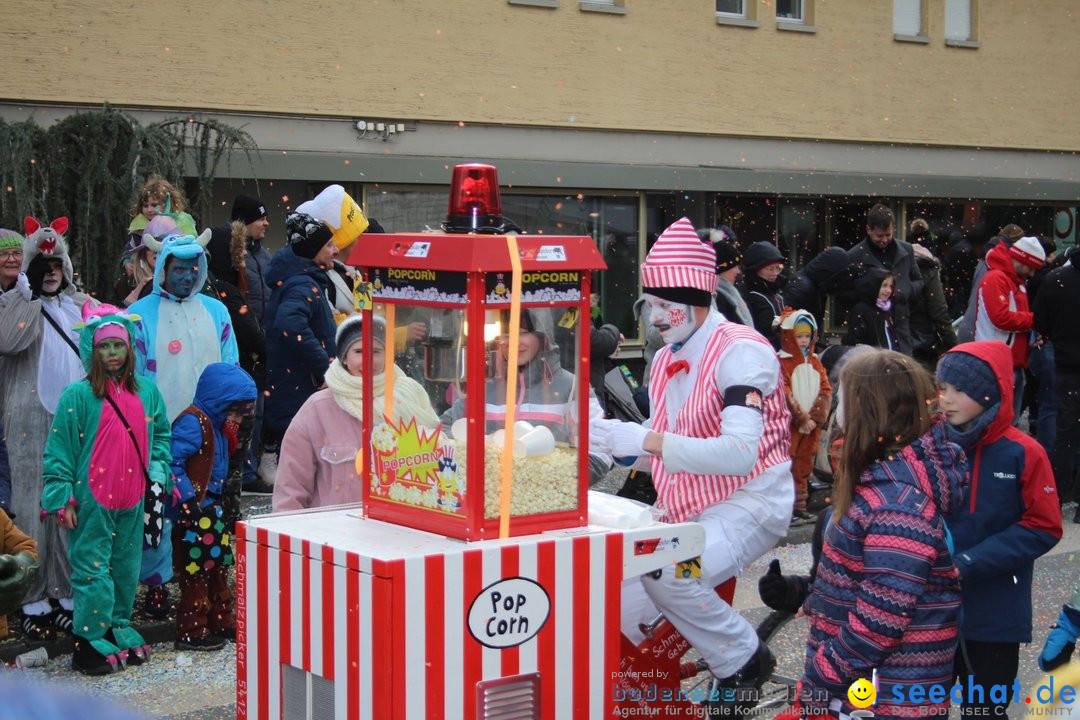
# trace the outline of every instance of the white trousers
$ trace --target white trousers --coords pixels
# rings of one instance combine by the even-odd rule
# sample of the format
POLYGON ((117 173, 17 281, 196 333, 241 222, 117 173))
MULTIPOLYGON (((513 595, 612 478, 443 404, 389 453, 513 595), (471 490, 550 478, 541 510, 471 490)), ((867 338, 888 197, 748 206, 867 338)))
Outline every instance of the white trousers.
POLYGON ((625 581, 622 590, 622 631, 632 642, 639 643, 644 639, 638 625, 651 622, 661 611, 703 657, 715 677, 726 678, 741 669, 757 649, 758 641, 754 627, 716 594, 714 587, 740 574, 746 567, 773 547, 784 537, 789 522, 794 493, 789 462, 771 468, 723 502, 706 508, 695 520, 705 528, 705 547, 701 556, 701 578, 683 578, 675 576, 675 566, 664 567, 658 580, 647 575, 625 581))

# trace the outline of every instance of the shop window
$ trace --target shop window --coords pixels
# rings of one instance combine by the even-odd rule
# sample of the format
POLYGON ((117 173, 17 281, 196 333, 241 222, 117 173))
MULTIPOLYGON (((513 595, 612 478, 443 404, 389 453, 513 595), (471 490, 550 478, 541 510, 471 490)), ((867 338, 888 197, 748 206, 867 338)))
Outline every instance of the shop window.
POLYGON ((945 37, 946 45, 957 47, 963 47, 976 48, 980 46, 977 41, 976 26, 977 17, 976 6, 976 0, 945 0, 945 37))
MULTIPOLYGON (((717 196, 716 201, 716 218, 715 225, 726 225, 735 231, 741 248, 745 250, 752 242, 763 241, 776 242, 776 198, 769 196, 717 196)), ((787 258, 790 266, 792 258, 787 258)))
POLYGON ((893 0, 893 27, 894 39, 898 41, 929 43, 926 8, 926 0, 893 0))
POLYGON ((758 27, 757 16, 757 7, 759 0, 716 0, 716 16, 718 24, 735 25, 750 27, 758 27))
POLYGON ((825 245, 824 222, 824 201, 807 199, 780 199, 777 221, 777 244, 781 251, 789 261, 793 271, 798 270, 824 249, 825 245))

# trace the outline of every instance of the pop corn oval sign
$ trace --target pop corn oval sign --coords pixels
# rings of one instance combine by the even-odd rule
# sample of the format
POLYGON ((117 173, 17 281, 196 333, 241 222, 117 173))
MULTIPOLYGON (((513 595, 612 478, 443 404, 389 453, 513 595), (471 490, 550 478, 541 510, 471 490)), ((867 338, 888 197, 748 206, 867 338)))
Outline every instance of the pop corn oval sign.
POLYGON ((484 588, 473 601, 469 609, 468 626, 471 634, 480 643, 490 648, 499 649, 518 646, 534 637, 546 623, 550 613, 550 601, 547 591, 540 585, 529 578, 515 577, 498 581, 484 588))

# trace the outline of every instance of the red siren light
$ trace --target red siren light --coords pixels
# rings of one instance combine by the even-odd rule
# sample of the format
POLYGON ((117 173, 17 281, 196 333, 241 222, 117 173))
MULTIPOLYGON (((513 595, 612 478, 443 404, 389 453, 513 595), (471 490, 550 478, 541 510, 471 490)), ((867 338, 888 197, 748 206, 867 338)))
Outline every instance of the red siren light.
POLYGON ((447 220, 443 228, 448 232, 457 233, 497 233, 502 231, 503 223, 500 195, 496 168, 491 165, 477 163, 455 165, 453 171, 447 220))

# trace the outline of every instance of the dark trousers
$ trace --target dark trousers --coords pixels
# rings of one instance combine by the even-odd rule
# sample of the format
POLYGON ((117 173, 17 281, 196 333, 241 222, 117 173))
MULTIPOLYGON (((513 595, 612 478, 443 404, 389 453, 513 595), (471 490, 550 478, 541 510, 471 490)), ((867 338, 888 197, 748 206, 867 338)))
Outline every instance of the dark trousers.
POLYGON ((1055 378, 1057 397, 1057 433, 1052 457, 1054 474, 1060 501, 1065 502, 1076 500, 1076 485, 1075 481, 1076 455, 1080 447, 1080 374, 1064 373, 1058 372, 1055 378))
POLYGON ((235 629, 235 603, 233 594, 228 583, 228 569, 222 565, 209 570, 200 570, 193 575, 183 570, 178 571, 177 576, 180 589, 180 601, 177 607, 177 638, 183 642, 204 637, 210 634, 227 633, 235 629))
POLYGON ((962 640, 957 648, 954 660, 954 669, 956 680, 964 689, 964 702, 961 709, 961 716, 969 714, 975 717, 998 718, 1007 717, 1006 710, 1012 698, 1012 684, 1017 675, 1019 658, 1019 643, 1002 643, 962 640), (994 685, 1006 686, 1004 704, 991 701, 991 690, 994 685), (982 687, 982 698, 976 691, 973 697, 968 697, 968 685, 977 685, 982 687))

